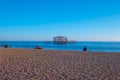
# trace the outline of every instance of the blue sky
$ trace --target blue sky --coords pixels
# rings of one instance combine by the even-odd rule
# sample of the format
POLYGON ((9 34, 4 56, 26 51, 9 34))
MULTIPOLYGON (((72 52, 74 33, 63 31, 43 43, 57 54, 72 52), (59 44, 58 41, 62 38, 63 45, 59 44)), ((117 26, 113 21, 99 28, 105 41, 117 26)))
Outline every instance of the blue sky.
POLYGON ((57 36, 65 36, 69 38, 70 40, 89 41, 120 41, 120 0, 0 0, 0 40, 48 40, 52 40, 52 37, 57 36))

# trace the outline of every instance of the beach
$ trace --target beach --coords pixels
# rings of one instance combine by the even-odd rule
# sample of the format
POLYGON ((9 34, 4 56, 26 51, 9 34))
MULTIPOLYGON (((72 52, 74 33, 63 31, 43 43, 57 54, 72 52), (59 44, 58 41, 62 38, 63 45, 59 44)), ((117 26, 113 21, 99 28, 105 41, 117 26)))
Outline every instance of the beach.
POLYGON ((46 50, 42 49, 38 50, 32 49, 7 49, 1 48, 0 51, 0 80, 120 80, 120 53, 109 52, 92 52, 74 51, 68 51, 50 50, 46 50))

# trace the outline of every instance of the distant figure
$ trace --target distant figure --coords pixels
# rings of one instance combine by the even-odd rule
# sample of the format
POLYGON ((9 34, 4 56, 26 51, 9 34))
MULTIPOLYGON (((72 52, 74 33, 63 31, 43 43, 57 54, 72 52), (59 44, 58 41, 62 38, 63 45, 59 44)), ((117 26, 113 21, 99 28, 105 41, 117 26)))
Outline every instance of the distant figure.
POLYGON ((85 46, 84 45, 83 51, 87 51, 87 47, 85 46))
POLYGON ((6 44, 5 43, 4 48, 8 48, 8 45, 6 44))
POLYGON ((35 50, 36 49, 43 49, 39 46, 36 46, 35 50))

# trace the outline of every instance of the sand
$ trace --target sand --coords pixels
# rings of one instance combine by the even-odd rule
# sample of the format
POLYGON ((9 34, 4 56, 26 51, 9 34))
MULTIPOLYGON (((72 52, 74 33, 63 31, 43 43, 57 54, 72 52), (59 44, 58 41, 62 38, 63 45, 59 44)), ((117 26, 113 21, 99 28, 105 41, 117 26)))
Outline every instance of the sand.
POLYGON ((120 53, 111 53, 93 52, 86 52, 68 51, 61 51, 43 50, 38 50, 20 49, 0 49, 0 80, 120 80, 120 53))

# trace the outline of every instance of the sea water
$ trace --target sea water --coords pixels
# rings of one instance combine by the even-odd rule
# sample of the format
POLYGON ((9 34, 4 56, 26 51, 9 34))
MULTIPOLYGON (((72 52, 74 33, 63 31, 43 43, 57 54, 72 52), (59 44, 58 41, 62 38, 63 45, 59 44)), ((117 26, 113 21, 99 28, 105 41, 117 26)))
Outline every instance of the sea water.
POLYGON ((82 51, 84 46, 86 46, 88 51, 103 52, 120 52, 120 42, 84 42, 82 41, 81 43, 81 41, 73 43, 61 44, 55 44, 51 41, 0 41, 0 46, 2 49, 3 45, 7 44, 9 46, 7 47, 16 48, 24 48, 33 49, 37 46, 39 46, 44 49, 53 50, 69 50, 82 51))

